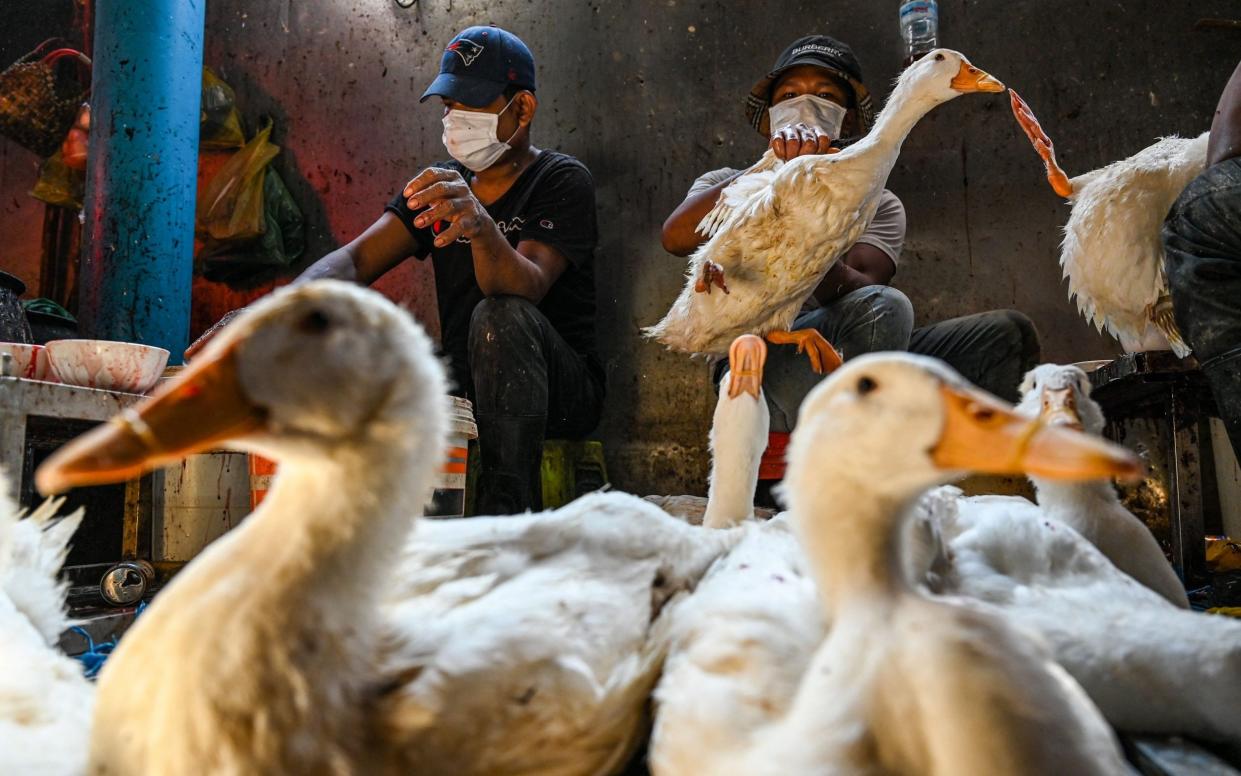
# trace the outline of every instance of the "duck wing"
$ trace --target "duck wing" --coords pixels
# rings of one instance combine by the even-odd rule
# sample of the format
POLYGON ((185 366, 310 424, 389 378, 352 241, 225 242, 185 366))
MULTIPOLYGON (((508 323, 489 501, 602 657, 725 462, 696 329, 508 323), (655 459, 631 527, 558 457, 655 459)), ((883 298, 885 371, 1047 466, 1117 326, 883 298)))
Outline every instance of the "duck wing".
POLYGON ((48 500, 25 518, 8 497, 6 484, 0 476, 0 634, 0 760, 0 772, 72 776, 86 772, 95 687, 83 676, 81 664, 61 652, 56 645, 60 633, 71 624, 65 613, 66 583, 57 578, 72 537, 83 517, 82 509, 65 518, 57 513, 64 499, 48 500))
POLYGON ((770 181, 751 190, 745 200, 734 207, 717 232, 691 256, 683 290, 661 321, 643 330, 644 335, 685 353, 724 354, 734 339, 741 334, 762 334, 789 327, 801 306, 839 256, 860 237, 878 207, 888 168, 877 164, 859 144, 837 154, 800 157, 769 173, 770 181), (708 262, 722 268, 730 292, 699 293, 695 287, 708 262))
POLYGON ((1204 167, 1208 133, 1194 139, 1167 137, 1135 155, 1075 179, 1071 213, 1066 226, 1059 260, 1080 313, 1101 331, 1105 329, 1130 349, 1144 349, 1149 327, 1162 331, 1179 356, 1188 355, 1188 349, 1176 328, 1169 304, 1160 300, 1167 295, 1167 281, 1163 271, 1162 220, 1183 189, 1204 167))
POLYGON ((1042 515, 1039 509, 996 497, 962 498, 955 522, 945 529, 952 568, 945 576, 947 592, 994 604, 1009 621, 1044 638, 1050 644, 1055 660, 1079 682, 1112 725, 1125 732, 1191 735, 1212 740, 1241 741, 1241 718, 1231 710, 1241 692, 1241 621, 1180 609, 1115 567, 1097 547, 1067 525, 1042 515))
POLYGON ((655 694, 656 720, 648 757, 654 771, 662 776, 733 772, 729 769, 748 748, 753 735, 787 714, 803 676, 827 630, 815 587, 789 523, 780 515, 768 522, 746 525, 746 537, 731 552, 717 560, 694 594, 678 604, 673 612, 672 645, 655 694))
POLYGON ((704 530, 674 519, 647 502, 619 492, 587 496, 557 511, 531 515, 422 523, 408 549, 402 571, 385 607, 392 636, 383 661, 391 681, 381 700, 382 737, 396 765, 427 774, 588 774, 612 772, 623 765, 642 736, 646 700, 659 672, 667 645, 666 608, 694 587, 711 562, 738 538, 737 532, 704 530))
POLYGON ((784 163, 769 148, 758 161, 736 178, 723 190, 714 207, 702 220, 695 229, 698 233, 708 238, 715 235, 736 209, 758 191, 770 185, 775 173, 784 163))

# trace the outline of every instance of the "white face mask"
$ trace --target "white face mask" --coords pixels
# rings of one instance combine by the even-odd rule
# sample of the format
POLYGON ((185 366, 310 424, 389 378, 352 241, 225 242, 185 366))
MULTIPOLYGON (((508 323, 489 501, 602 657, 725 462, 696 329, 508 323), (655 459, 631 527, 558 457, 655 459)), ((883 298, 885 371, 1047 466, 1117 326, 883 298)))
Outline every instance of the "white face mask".
POLYGON ((450 155, 471 171, 478 172, 490 167, 511 147, 508 142, 498 140, 497 132, 499 116, 511 105, 516 96, 498 113, 480 112, 452 109, 446 112, 442 118, 443 128, 442 142, 450 155))
POLYGON ((848 109, 832 101, 812 94, 806 94, 769 106, 769 118, 770 130, 773 134, 780 129, 801 123, 818 129, 834 140, 839 139, 844 118, 848 109))

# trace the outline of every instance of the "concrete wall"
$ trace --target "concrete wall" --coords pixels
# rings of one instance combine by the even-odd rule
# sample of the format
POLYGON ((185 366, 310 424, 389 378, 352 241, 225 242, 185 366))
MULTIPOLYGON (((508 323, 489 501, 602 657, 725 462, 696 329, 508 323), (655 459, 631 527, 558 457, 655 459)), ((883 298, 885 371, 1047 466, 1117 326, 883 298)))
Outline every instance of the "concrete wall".
MULTIPOLYGON (((705 440, 713 403, 706 366, 639 340, 637 329, 658 319, 679 290, 684 263, 662 252, 658 228, 697 173, 724 165, 743 166, 761 154, 762 142, 744 123, 740 105, 749 87, 790 39, 813 30, 836 35, 855 46, 875 95, 885 97, 901 59, 895 0, 789 0, 779 3, 668 0, 422 1, 405 10, 388 0, 210 0, 206 60, 234 86, 251 125, 262 113, 274 116, 283 152, 276 163, 309 217, 311 256, 319 256, 373 222, 387 199, 428 162, 443 157, 437 106, 415 101, 435 72, 442 47, 455 31, 470 24, 494 22, 519 33, 537 54, 540 81, 536 144, 575 154, 596 176, 602 238, 599 253, 600 338, 610 377, 610 406, 601 429, 615 484, 639 492, 702 492, 705 488, 705 440)), ((1074 174, 1136 151, 1160 135, 1205 131, 1218 94, 1241 52, 1241 33, 1194 29, 1198 18, 1235 16, 1235 3, 1223 0, 1178 3, 1101 0, 941 0, 941 40, 1023 93, 1055 139, 1062 164, 1074 174)), ((968 96, 938 109, 913 132, 889 184, 909 210, 909 237, 896 283, 912 297, 922 322, 1004 305, 1022 308, 1040 325, 1047 357, 1061 361, 1105 357, 1114 347, 1087 327, 1067 301, 1056 263, 1058 229, 1068 211, 1044 184, 1041 165, 1011 118, 1004 96, 968 96)), ((430 269, 411 263, 383 282, 386 292, 407 301, 424 321, 435 321, 430 269)), ((5 233, 13 220, 5 194, 0 211, 5 233)), ((5 168, 0 166, 0 193, 14 190, 5 168)))

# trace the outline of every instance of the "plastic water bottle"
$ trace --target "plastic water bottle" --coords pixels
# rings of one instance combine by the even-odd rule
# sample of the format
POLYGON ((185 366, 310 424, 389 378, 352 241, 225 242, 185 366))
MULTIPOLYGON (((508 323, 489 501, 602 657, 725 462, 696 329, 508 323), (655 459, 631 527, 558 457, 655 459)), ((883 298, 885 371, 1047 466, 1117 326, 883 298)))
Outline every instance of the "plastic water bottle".
POLYGON ((901 0, 899 16, 902 36, 904 40, 906 55, 904 64, 907 66, 917 59, 938 46, 938 9, 936 0, 901 0))

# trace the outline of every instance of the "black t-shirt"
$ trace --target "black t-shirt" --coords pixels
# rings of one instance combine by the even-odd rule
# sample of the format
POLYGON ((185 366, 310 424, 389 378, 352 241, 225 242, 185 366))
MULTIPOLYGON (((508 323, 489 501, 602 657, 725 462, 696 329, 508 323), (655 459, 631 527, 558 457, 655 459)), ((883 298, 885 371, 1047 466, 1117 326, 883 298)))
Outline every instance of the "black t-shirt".
MULTIPOLYGON (((602 383, 604 373, 596 351, 595 318, 596 309, 593 264, 597 233, 593 178, 585 166, 570 155, 544 150, 500 198, 485 209, 514 248, 522 240, 535 240, 554 247, 565 257, 569 265, 537 306, 566 342, 585 358, 592 373, 602 383)), ((469 241, 462 237, 446 247, 435 247, 432 227, 416 228, 413 221, 418 212, 411 212, 401 191, 385 208, 401 220, 417 243, 416 258, 432 257, 441 326, 442 351, 447 357, 456 392, 473 393, 468 367, 468 341, 470 320, 475 306, 485 298, 475 279, 473 259, 469 241)), ((435 163, 434 167, 455 170, 468 181, 473 173, 455 161, 435 163)))

